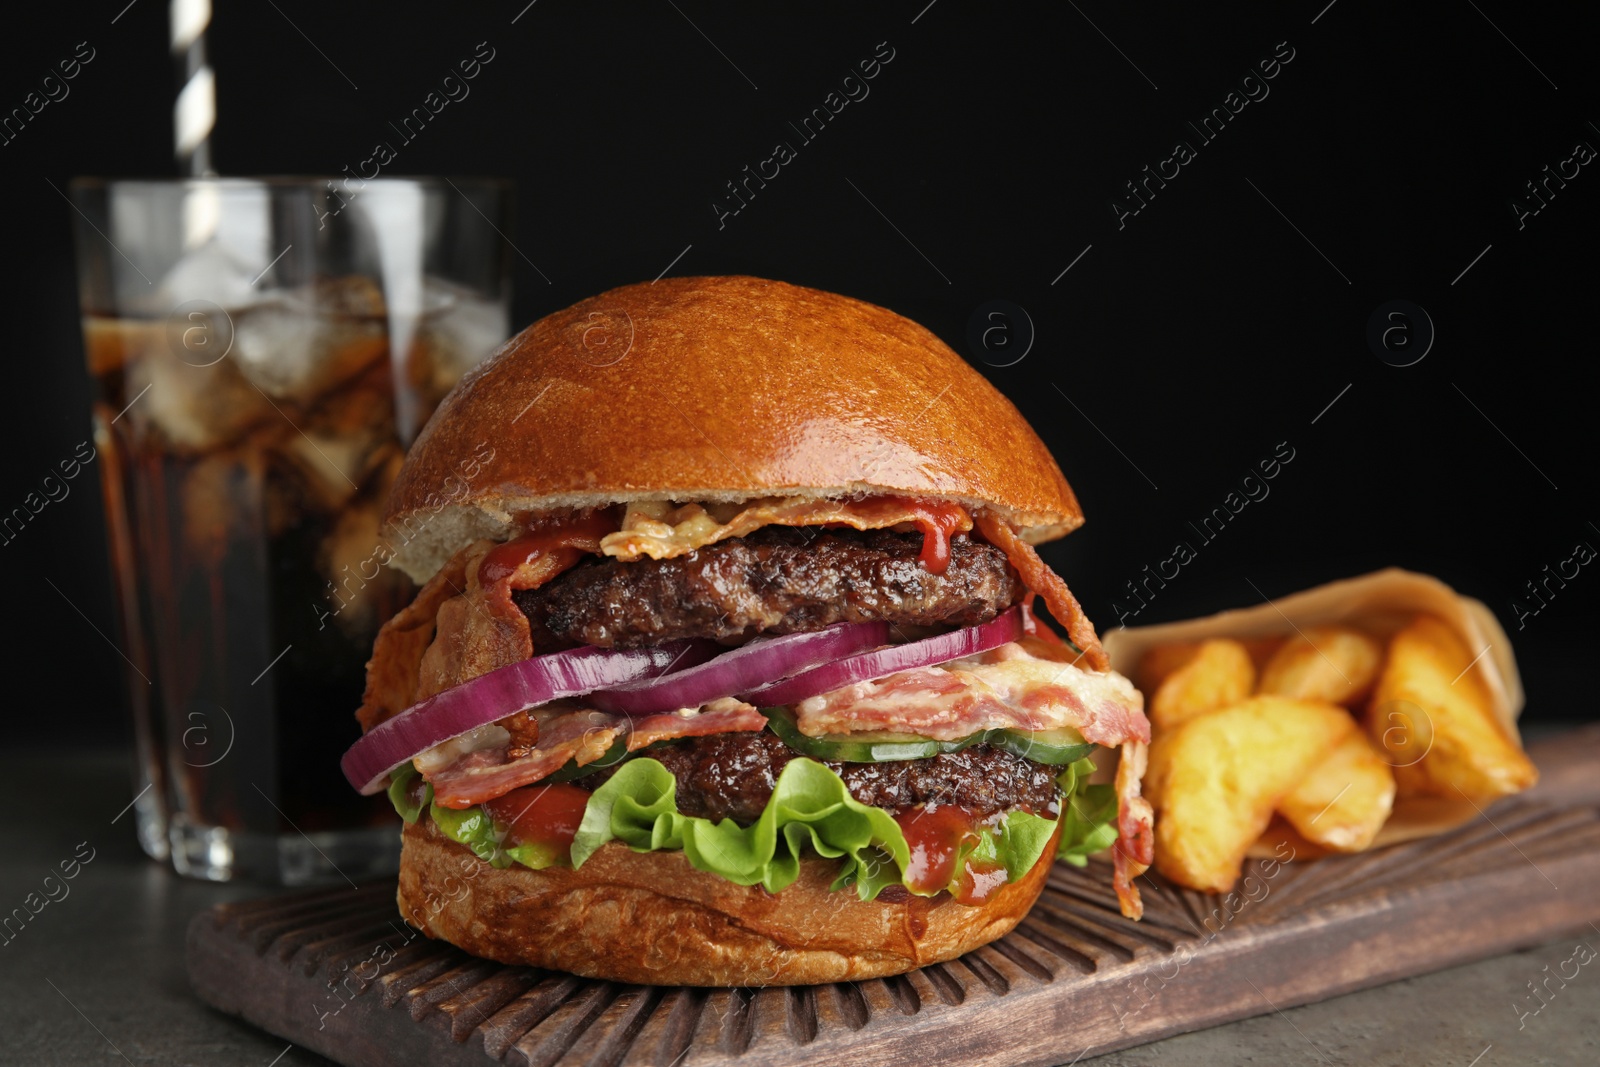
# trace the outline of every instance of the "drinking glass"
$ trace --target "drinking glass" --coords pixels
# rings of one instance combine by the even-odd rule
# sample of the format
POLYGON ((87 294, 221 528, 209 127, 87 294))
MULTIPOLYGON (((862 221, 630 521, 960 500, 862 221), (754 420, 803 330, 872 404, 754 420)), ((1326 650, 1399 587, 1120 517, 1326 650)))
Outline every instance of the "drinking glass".
POLYGON ((186 875, 217 880, 248 876, 289 884, 392 872, 399 852, 393 813, 384 797, 361 797, 343 780, 338 757, 360 733, 354 718, 376 630, 415 593, 407 578, 390 568, 378 526, 388 490, 410 442, 452 384, 508 335, 507 183, 496 180, 215 178, 168 181, 79 179, 72 186, 83 327, 93 392, 93 426, 104 495, 119 638, 135 735, 135 808, 141 847, 186 875))

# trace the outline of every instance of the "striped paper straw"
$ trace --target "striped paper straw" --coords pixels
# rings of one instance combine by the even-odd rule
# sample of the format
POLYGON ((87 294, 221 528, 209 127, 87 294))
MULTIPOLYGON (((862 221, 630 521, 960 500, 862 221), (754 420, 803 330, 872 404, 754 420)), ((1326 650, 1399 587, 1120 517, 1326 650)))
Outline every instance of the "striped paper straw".
POLYGON ((211 164, 209 139, 215 122, 215 86, 213 73, 206 56, 205 32, 211 19, 211 0, 171 0, 169 10, 171 51, 178 67, 181 87, 175 100, 174 119, 175 156, 181 170, 190 177, 215 175, 211 164))

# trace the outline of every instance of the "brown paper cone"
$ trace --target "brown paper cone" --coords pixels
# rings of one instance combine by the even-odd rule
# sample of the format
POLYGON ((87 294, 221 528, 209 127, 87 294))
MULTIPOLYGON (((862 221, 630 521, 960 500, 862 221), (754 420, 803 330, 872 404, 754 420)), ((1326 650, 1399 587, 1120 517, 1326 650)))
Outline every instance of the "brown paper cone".
MULTIPOLYGON (((1385 641, 1419 614, 1433 614, 1454 628, 1470 651, 1489 649, 1472 667, 1489 694, 1493 711, 1513 738, 1520 738, 1515 725, 1525 699, 1509 638, 1492 613, 1481 601, 1460 595, 1435 577, 1392 568, 1330 583, 1269 602, 1190 620, 1110 631, 1102 639, 1114 669, 1138 682, 1140 661, 1155 646, 1221 637, 1255 639, 1287 636, 1310 625, 1347 625, 1385 641)), ((1428 797, 1397 798, 1395 809, 1372 845, 1377 847, 1441 833, 1470 821, 1481 811, 1470 801, 1428 797)), ((1259 844, 1252 854, 1271 855, 1270 844, 1259 844)))

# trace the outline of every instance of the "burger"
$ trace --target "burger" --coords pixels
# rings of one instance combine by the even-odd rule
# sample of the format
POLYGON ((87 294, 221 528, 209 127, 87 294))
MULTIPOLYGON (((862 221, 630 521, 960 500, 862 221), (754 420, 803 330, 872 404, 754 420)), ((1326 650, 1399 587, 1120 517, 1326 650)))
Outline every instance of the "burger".
POLYGON ((1115 672, 1074 596, 1034 549, 1084 521, 1073 493, 1048 451, 1013 405, 929 331, 885 309, 838 295, 750 277, 676 278, 615 289, 537 321, 464 378, 426 425, 400 470, 387 508, 384 555, 421 589, 377 636, 358 718, 364 732, 342 763, 355 788, 388 793, 404 820, 397 903, 410 924, 484 958, 633 983, 739 986, 828 982, 890 975, 954 957, 1009 932, 1035 901, 1054 863, 1109 849, 1122 913, 1141 915, 1134 879, 1151 861, 1151 811, 1139 795, 1149 731, 1138 692, 1115 672))

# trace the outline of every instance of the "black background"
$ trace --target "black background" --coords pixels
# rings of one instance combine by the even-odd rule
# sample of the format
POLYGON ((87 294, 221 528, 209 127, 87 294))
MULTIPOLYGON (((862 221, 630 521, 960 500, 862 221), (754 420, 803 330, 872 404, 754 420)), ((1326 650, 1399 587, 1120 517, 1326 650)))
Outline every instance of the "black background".
MULTIPOLYGON (((843 6, 714 6, 699 0, 603 7, 550 0, 474 6, 220 2, 209 39, 220 99, 213 158, 223 174, 329 173, 354 165, 483 41, 495 52, 465 99, 447 106, 385 173, 505 174, 517 182, 514 322, 519 325, 608 287, 671 273, 753 273, 846 293, 891 307, 935 329, 1010 396, 1049 443, 1085 505, 1088 525, 1045 551, 1104 629, 1114 625, 1120 588, 1188 539, 1200 553, 1131 623, 1191 617, 1394 563, 1434 574, 1491 606, 1514 637, 1535 721, 1588 719, 1600 566, 1587 566, 1519 629, 1513 601, 1582 542, 1600 547, 1593 478, 1594 240, 1600 168, 1589 164, 1520 229, 1509 202, 1581 140, 1600 147, 1591 22, 1573 8, 1528 9, 1499 0, 1413 6, 1347 0, 1248 5, 998 7, 962 0, 843 6), (1395 298, 1425 307, 1438 334, 1425 360, 1401 369, 1381 361, 1364 339, 1370 313, 1395 298), (965 340, 975 310, 999 298, 1026 310, 1036 337, 1020 363, 991 367, 965 340), (1282 41, 1295 56, 1212 144, 1202 145, 1183 123, 1207 112, 1282 41), (1283 441, 1295 460, 1209 545, 1188 531, 1283 441), (884 41, 895 56, 814 142, 800 146, 790 129, 884 41), (799 157, 721 229, 711 203, 780 139, 797 143, 799 157), (1109 201, 1183 137, 1199 155, 1120 229, 1109 201)), ((1 153, 9 329, 0 509, 11 510, 90 432, 70 241, 72 209, 58 192, 72 175, 169 176, 173 80, 163 2, 116 0, 35 10, 0 42, 0 111, 12 109, 84 40, 96 51, 63 100, 46 106, 1 153)), ((5 545, 9 738, 115 744, 124 731, 112 627, 98 491, 91 473, 5 545)))

